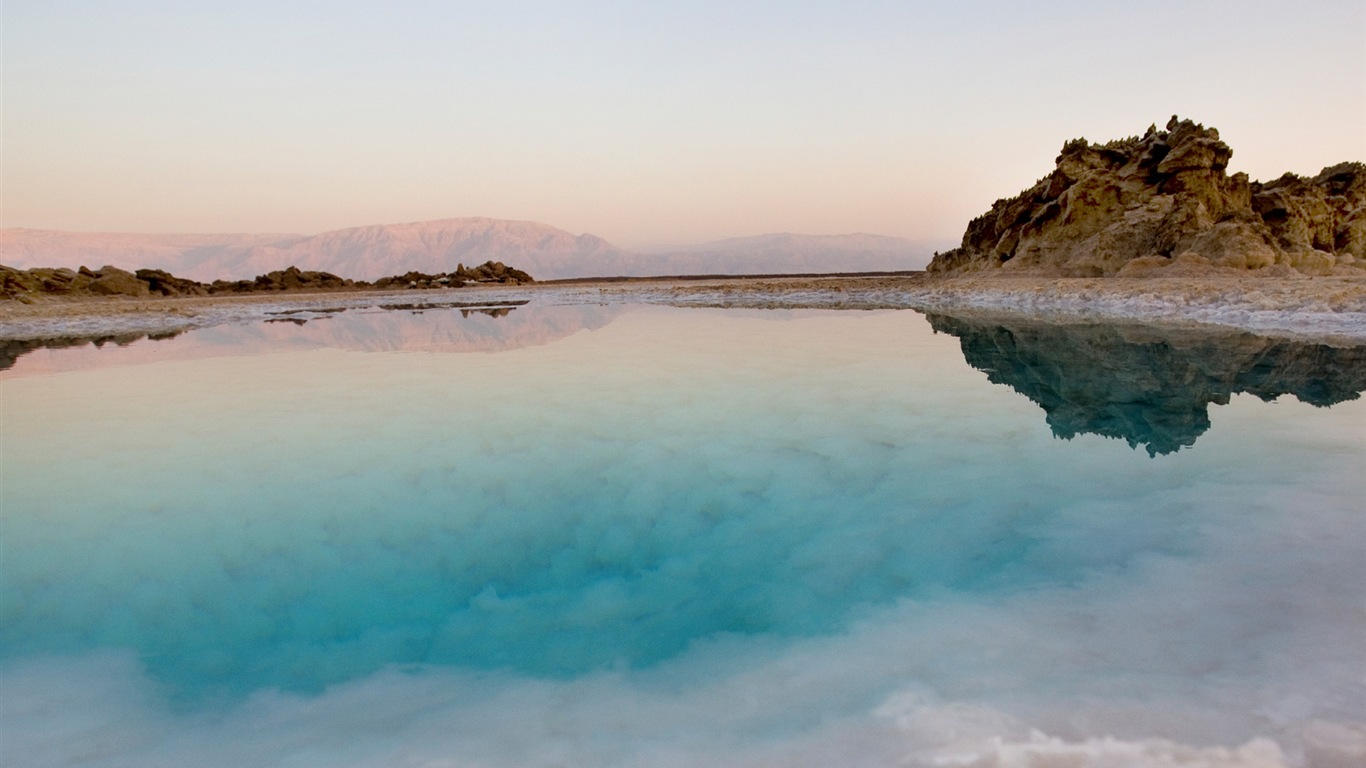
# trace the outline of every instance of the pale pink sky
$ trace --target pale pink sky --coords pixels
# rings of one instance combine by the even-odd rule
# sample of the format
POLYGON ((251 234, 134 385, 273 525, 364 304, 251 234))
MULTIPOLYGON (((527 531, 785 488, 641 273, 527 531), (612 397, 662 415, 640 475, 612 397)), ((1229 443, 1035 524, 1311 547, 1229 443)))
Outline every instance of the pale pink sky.
POLYGON ((1312 174, 1333 161, 1366 159, 1366 8, 1360 1, 1087 3, 927 2, 450 3, 266 2, 207 4, 144 0, 7 0, 3 5, 3 198, 0 225, 97 231, 310 233, 348 226, 477 215, 540 221, 628 246, 699 241, 777 231, 824 233, 864 232, 953 241, 970 218, 1048 172, 1063 140, 1081 135, 1098 140, 1130 135, 1177 112, 1218 128, 1235 151, 1232 168, 1265 180, 1286 171, 1312 174))

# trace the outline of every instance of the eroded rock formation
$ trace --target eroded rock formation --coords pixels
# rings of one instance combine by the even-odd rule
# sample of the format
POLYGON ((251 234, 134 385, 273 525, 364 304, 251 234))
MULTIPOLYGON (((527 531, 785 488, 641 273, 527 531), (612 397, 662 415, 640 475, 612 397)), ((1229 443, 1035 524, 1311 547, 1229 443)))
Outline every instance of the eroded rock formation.
POLYGON ((7 298, 41 295, 120 295, 149 296, 149 284, 124 270, 109 266, 96 271, 83 267, 78 270, 63 268, 37 268, 29 270, 18 270, 0 265, 0 296, 7 298))
POLYGON ((1247 393, 1268 401, 1286 394, 1320 407, 1355 399, 1366 389, 1366 346, 1342 347, 1270 339, 1247 333, 1220 333, 1089 324, 1058 325, 1040 321, 1011 321, 1008 325, 988 320, 931 314, 927 316, 934 329, 958 337, 966 361, 995 383, 1007 385, 1040 405, 1055 436, 1066 439, 1088 433, 1123 439, 1132 447, 1143 446, 1150 455, 1167 454, 1193 444, 1210 427, 1209 404, 1227 404, 1232 394, 1247 393))
POLYGON ((1096 145, 1080 138, 1064 144, 1054 171, 1017 196, 997 201, 989 211, 969 223, 960 247, 935 256, 928 271, 942 273, 994 270, 1022 270, 1066 276, 1089 276, 1200 273, 1222 269, 1260 270, 1262 274, 1363 274, 1366 263, 1366 164, 1348 161, 1325 169, 1311 179, 1288 174, 1268 183, 1250 181, 1245 173, 1226 174, 1232 151, 1216 129, 1173 117, 1162 131, 1152 125, 1144 135, 1096 145))

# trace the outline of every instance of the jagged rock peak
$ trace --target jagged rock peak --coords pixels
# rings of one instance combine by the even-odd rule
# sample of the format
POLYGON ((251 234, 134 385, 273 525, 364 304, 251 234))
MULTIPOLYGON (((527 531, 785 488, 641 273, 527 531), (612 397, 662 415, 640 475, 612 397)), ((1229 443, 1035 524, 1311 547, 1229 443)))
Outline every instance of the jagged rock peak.
POLYGON ((1173 116, 1162 131, 1152 124, 1144 134, 1097 144, 1080 137, 1064 144, 1052 172, 1015 197, 997 201, 988 212, 970 221, 959 248, 935 256, 930 272, 949 273, 999 269, 1081 276, 1215 273, 1233 269, 1275 274, 1347 272, 1358 275, 1366 261, 1366 166, 1359 162, 1341 162, 1308 179, 1289 173, 1270 183, 1251 182, 1244 173, 1225 173, 1233 152, 1214 128, 1173 116))

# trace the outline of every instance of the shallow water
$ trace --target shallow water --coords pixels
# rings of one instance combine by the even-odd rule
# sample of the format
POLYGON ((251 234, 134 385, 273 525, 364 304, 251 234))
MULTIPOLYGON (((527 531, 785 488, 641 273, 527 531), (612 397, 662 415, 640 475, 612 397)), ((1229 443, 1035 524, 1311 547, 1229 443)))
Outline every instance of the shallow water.
POLYGON ((352 311, 269 324, 224 326, 120 346, 26 350, 4 375, 0 616, 0 761, 7 765, 1316 765, 1358 765, 1366 755, 1366 536, 1361 351, 1100 327, 1003 328, 901 312, 725 311, 529 305, 499 313, 352 311))

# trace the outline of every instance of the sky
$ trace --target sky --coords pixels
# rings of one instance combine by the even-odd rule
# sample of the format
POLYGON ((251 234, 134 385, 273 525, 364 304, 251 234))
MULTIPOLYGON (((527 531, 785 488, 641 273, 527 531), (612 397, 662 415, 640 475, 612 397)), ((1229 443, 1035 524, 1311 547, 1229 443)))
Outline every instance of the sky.
POLYGON ((344 227, 465 216, 527 219, 601 236, 623 247, 692 243, 779 231, 819 234, 864 232, 956 243, 969 219, 1049 173, 1063 141, 1080 136, 1100 141, 1132 135, 1175 114, 1217 127, 1234 151, 1231 169, 1265 181, 1288 171, 1309 174, 1342 160, 1366 160, 1366 5, 1359 0, 1202 0, 1129 2, 873 1, 450 2, 78 0, 1 0, 0 226, 116 232, 317 232, 344 227))

